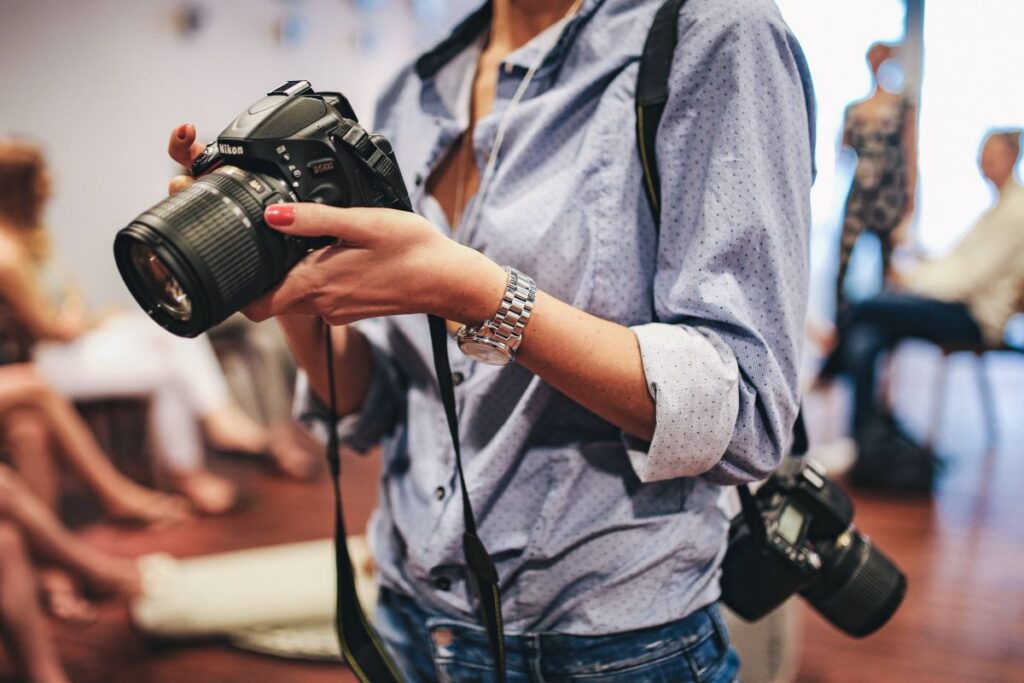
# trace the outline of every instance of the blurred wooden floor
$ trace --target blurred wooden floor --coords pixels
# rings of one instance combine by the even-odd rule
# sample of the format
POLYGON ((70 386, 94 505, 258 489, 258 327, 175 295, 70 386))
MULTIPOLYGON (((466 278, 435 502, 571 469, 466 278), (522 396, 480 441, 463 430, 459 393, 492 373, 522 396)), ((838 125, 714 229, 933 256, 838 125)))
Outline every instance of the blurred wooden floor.
MULTIPOLYGON (((948 386, 949 397, 939 449, 949 456, 949 469, 934 500, 900 501, 856 494, 857 525, 905 569, 911 582, 906 602, 893 621, 877 634, 858 642, 841 635, 808 610, 799 680, 806 683, 918 682, 1024 682, 1024 452, 1024 358, 996 358, 993 377, 1000 413, 1000 449, 989 457, 984 454, 984 435, 970 359, 954 359, 948 386)), ((168 645, 147 642, 129 627, 124 607, 106 603, 99 623, 85 627, 56 625, 62 655, 76 683, 234 683, 355 681, 341 666, 290 662, 240 651, 220 642, 168 645)), ((216 466, 241 482, 249 493, 245 506, 233 515, 159 533, 97 527, 86 532, 95 543, 120 554, 135 554, 157 550, 186 555, 324 537, 330 534, 330 491, 326 478, 309 485, 274 479, 249 462, 222 459, 216 466)), ((897 402, 911 427, 920 431, 927 422, 934 357, 924 349, 900 361, 896 384, 897 402)), ((346 461, 344 483, 348 515, 354 529, 363 527, 375 494, 376 460, 351 457, 346 461)))

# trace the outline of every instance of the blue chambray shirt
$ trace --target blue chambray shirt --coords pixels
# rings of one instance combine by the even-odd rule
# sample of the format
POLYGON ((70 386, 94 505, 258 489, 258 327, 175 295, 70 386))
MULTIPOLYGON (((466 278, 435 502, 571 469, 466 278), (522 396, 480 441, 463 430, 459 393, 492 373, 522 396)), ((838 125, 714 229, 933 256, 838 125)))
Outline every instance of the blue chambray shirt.
MULTIPOLYGON (((474 363, 450 343, 468 485, 482 537, 500 572, 507 631, 553 631, 583 635, 614 633, 671 622, 715 600, 729 522, 720 504, 722 486, 766 477, 776 466, 787 445, 798 405, 797 366, 806 307, 813 136, 813 94, 801 49, 770 0, 689 0, 681 13, 667 105, 656 142, 663 197, 660 236, 645 199, 634 131, 634 91, 642 47, 660 0, 586 0, 543 61, 522 100, 511 112, 492 181, 471 201, 480 203, 476 223, 459 226, 454 238, 533 277, 544 291, 597 316, 633 327, 658 420, 652 443, 640 443, 515 364, 500 368, 474 363)), ((432 366, 426 317, 418 315, 364 321, 358 325, 372 343, 375 377, 360 412, 342 421, 342 440, 360 451, 384 441, 379 503, 370 532, 382 584, 440 612, 474 621, 476 613, 462 561, 463 522, 452 448, 432 366)), ((375 128, 393 142, 417 210, 447 233, 446 217, 424 188, 426 179, 467 126, 471 77, 490 19, 486 6, 456 29, 449 39, 399 74, 380 101, 375 128)), ((492 112, 477 123, 473 136, 478 165, 484 169, 501 118, 538 50, 555 36, 542 35, 504 59, 492 112)))

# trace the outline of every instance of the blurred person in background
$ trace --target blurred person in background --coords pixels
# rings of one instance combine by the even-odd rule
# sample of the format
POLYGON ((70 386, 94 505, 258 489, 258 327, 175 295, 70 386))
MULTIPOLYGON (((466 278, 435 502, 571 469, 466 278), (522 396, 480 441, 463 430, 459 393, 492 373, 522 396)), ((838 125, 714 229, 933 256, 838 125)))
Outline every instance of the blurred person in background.
MULTIPOLYGON (((267 430, 246 416, 231 398, 226 381, 208 339, 183 339, 166 333, 138 311, 113 313, 90 319, 79 295, 63 293, 53 297, 52 268, 48 267, 49 248, 42 215, 51 190, 45 159, 38 147, 16 138, 0 139, 0 336, 8 358, 35 361, 41 374, 59 391, 73 400, 91 400, 115 397, 144 397, 151 401, 151 431, 160 463, 168 473, 173 488, 185 495, 198 511, 216 515, 232 509, 237 497, 236 484, 210 471, 206 465, 204 435, 217 450, 255 454, 276 453, 267 430)), ((280 457, 293 459, 290 450, 280 457)))
POLYGON ((188 503, 178 496, 147 489, 128 478, 115 468, 101 448, 87 425, 69 402, 52 388, 31 363, 0 363, 0 423, 8 456, 40 497, 53 509, 57 507, 56 474, 51 454, 61 458, 97 497, 107 514, 116 520, 159 524, 185 520, 188 516, 188 503))
POLYGON ((913 212, 916 187, 917 163, 916 107, 905 93, 888 91, 879 79, 879 71, 887 61, 898 58, 900 46, 881 42, 872 44, 865 56, 872 75, 873 92, 866 98, 847 106, 844 119, 842 145, 856 153, 856 165, 852 183, 846 200, 840 237, 836 291, 836 321, 841 322, 849 310, 844 287, 851 255, 858 240, 865 232, 873 234, 878 240, 881 248, 883 282, 889 282, 892 253, 906 230, 913 212))
POLYGON ((886 408, 875 396, 877 359, 904 339, 917 338, 941 344, 974 344, 983 342, 997 347, 1002 343, 1005 325, 1013 314, 1020 311, 1024 292, 1024 190, 1013 175, 1021 153, 1020 129, 991 131, 984 139, 979 156, 979 169, 995 190, 996 200, 948 255, 925 261, 905 273, 894 273, 894 285, 903 291, 883 294, 855 305, 841 331, 839 344, 826 364, 825 380, 837 372, 847 374, 853 379, 855 392, 853 423, 858 455, 850 475, 852 482, 868 487, 928 491, 932 486, 936 461, 933 454, 902 432, 886 408))
MULTIPOLYGON (((60 590, 44 579, 52 573, 37 571, 33 564, 39 561, 60 569, 83 584, 92 595, 133 597, 141 592, 141 576, 135 560, 110 555, 88 545, 64 528, 49 509, 10 468, 0 465, 0 627, 0 639, 8 646, 21 680, 31 683, 62 683, 69 680, 65 675, 39 601, 41 594, 53 615, 66 620, 91 621, 97 616, 94 606, 72 590, 60 590)), ((0 390, 0 407, 12 399, 8 392, 0 390)))
POLYGON ((74 472, 91 488, 109 515, 117 520, 163 525, 187 519, 187 503, 180 498, 145 489, 120 474, 100 450, 87 426, 66 400, 49 388, 30 363, 0 364, 0 415, 5 449, 15 464, 23 465, 33 481, 0 464, 0 613, 4 638, 11 644, 28 680, 60 680, 52 646, 38 613, 37 590, 54 616, 67 620, 90 621, 96 615, 93 607, 80 593, 133 595, 139 591, 139 575, 134 561, 104 554, 81 541, 63 527, 53 512, 56 495, 53 484, 52 459, 46 456, 54 446, 74 472), (40 564, 38 570, 29 570, 25 543, 40 564))

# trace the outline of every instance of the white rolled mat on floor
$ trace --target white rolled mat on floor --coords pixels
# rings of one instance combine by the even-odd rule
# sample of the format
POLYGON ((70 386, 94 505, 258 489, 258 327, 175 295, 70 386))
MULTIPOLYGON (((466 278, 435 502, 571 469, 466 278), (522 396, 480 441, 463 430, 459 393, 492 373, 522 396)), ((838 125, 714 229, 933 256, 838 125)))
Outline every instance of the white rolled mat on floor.
MULTIPOLYGON (((159 554, 140 558, 143 581, 143 595, 131 604, 131 616, 140 630, 153 637, 180 638, 224 636, 241 647, 283 656, 305 658, 337 658, 339 654, 333 623, 335 606, 335 560, 332 540, 326 539, 181 559, 159 554)), ((370 556, 364 536, 349 537, 349 549, 357 574, 357 586, 364 609, 371 614, 376 601, 377 587, 370 566, 370 556)))

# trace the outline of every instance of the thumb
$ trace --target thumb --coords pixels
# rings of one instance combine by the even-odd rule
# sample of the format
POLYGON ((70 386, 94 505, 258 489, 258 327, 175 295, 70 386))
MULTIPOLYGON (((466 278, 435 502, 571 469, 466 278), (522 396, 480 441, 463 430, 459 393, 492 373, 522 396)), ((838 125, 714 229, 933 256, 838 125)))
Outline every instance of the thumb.
POLYGON ((342 208, 313 203, 280 203, 268 206, 264 212, 264 218, 269 226, 283 233, 299 236, 312 237, 328 236, 335 237, 345 244, 356 246, 370 243, 380 234, 385 218, 381 214, 387 210, 362 208, 342 208))

